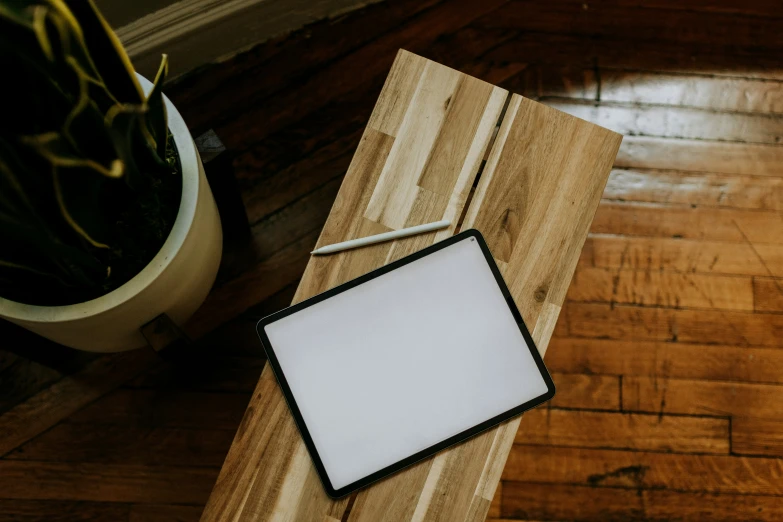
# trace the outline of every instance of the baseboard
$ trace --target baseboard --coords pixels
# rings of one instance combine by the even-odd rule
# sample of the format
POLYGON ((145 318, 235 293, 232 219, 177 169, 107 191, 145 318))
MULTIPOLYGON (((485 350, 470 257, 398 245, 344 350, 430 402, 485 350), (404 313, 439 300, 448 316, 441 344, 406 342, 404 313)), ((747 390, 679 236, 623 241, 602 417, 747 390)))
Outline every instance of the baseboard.
POLYGON ((117 29, 117 33, 124 44, 137 70, 148 77, 154 76, 162 53, 169 54, 169 79, 173 79, 200 66, 226 58, 276 36, 292 31, 317 20, 333 17, 381 0, 182 0, 117 29))

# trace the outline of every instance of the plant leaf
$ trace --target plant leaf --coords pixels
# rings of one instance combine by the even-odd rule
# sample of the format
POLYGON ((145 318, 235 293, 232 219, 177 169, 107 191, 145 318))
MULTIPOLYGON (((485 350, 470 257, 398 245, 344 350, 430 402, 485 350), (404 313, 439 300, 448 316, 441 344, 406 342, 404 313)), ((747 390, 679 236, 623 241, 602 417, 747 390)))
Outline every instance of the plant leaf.
MULTIPOLYGON (((6 18, 0 17, 0 67, 4 70, 14 72, 14 81, 5 83, 3 91, 5 99, 14 101, 5 104, 0 122, 0 132, 6 135, 27 134, 36 134, 59 129, 59 123, 67 114, 72 101, 69 96, 69 91, 77 85, 77 79, 71 71, 63 69, 58 63, 47 58, 32 27, 32 21, 26 26, 9 22, 6 18)), ((52 40, 59 40, 52 17, 47 15, 42 28, 46 31, 45 38, 52 56, 59 52, 61 46, 52 40)))
POLYGON ((65 59, 78 78, 79 82, 79 96, 77 101, 66 118, 61 131, 63 136, 80 155, 90 158, 102 165, 110 165, 117 158, 111 142, 104 126, 104 115, 91 97, 95 91, 90 89, 91 79, 71 55, 65 59))
POLYGON ((118 101, 123 103, 138 104, 143 103, 144 99, 143 92, 137 79, 131 62, 118 38, 101 14, 92 0, 68 0, 62 2, 77 20, 81 29, 83 44, 94 65, 94 69, 100 76, 101 81, 118 101))
POLYGON ((15 24, 26 27, 30 27, 31 24, 30 15, 25 9, 29 4, 28 2, 0 2, 0 18, 3 18, 15 24))
POLYGON ((137 190, 149 184, 148 180, 144 178, 142 173, 137 164, 137 158, 134 153, 134 135, 138 135, 138 127, 147 110, 145 106, 125 104, 119 104, 110 108, 104 119, 104 124, 113 143, 116 154, 125 166, 125 180, 129 187, 137 190))
POLYGON ((13 155, 12 149, 6 144, 4 140, 0 139, 0 206, 7 212, 13 212, 17 214, 23 213, 35 214, 35 210, 27 195, 9 163, 12 162, 18 167, 19 163, 13 155))
POLYGON ((55 57, 46 27, 47 9, 46 7, 39 5, 34 8, 33 15, 33 24, 32 26, 40 47, 46 57, 50 61, 54 61, 55 57))
POLYGON ((165 160, 166 154, 168 136, 167 117, 167 112, 163 98, 162 87, 168 73, 168 56, 163 53, 159 68, 154 81, 153 87, 148 96, 146 102, 149 110, 147 114, 146 121, 153 138, 156 145, 156 151, 159 158, 165 160))
POLYGON ((102 114, 106 112, 111 106, 119 102, 111 93, 103 82, 92 60, 86 47, 81 28, 73 17, 73 14, 61 0, 48 0, 56 9, 50 11, 49 15, 52 25, 56 27, 59 34, 61 53, 60 60, 75 72, 79 78, 87 81, 91 99, 95 102, 102 114))
POLYGON ((70 143, 60 134, 56 132, 49 132, 43 134, 19 137, 21 142, 33 148, 53 166, 65 168, 86 168, 91 169, 109 178, 120 178, 124 175, 125 165, 121 159, 115 159, 108 165, 103 165, 89 158, 79 156, 73 149, 70 143))
POLYGON ((70 169, 62 173, 54 166, 52 174, 55 194, 61 213, 68 224, 73 230, 94 247, 106 249, 111 248, 105 243, 108 230, 107 221, 100 210, 101 203, 105 201, 106 178, 84 169, 70 169))
POLYGON ((1 259, 0 260, 0 269, 11 269, 15 271, 19 270, 31 273, 33 275, 52 278, 56 279, 64 284, 64 282, 58 278, 56 274, 49 272, 36 268, 29 266, 24 265, 1 259))
POLYGON ((13 244, 15 249, 11 252, 4 252, 4 256, 14 255, 10 260, 22 264, 30 264, 22 260, 37 259, 49 266, 49 269, 43 269, 57 274, 58 278, 69 284, 78 285, 93 285, 100 284, 104 277, 107 268, 92 256, 81 250, 72 246, 64 244, 49 235, 33 223, 26 223, 6 214, 0 212, 0 241, 4 244, 13 244))

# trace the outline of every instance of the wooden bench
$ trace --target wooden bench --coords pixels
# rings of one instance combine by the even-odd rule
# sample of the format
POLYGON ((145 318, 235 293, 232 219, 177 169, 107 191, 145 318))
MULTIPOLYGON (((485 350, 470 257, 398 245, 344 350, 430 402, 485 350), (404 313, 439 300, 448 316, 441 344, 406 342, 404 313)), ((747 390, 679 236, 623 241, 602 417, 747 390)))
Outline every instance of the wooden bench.
MULTIPOLYGON (((454 224, 446 230, 310 260, 293 301, 298 302, 407 255, 466 228, 482 231, 542 355, 545 351, 622 136, 405 51, 399 51, 318 242, 317 246, 447 218, 454 224)), ((484 521, 521 418, 516 418, 347 497, 333 501, 325 493, 270 368, 265 367, 203 515, 202 521, 418 521, 484 521)))

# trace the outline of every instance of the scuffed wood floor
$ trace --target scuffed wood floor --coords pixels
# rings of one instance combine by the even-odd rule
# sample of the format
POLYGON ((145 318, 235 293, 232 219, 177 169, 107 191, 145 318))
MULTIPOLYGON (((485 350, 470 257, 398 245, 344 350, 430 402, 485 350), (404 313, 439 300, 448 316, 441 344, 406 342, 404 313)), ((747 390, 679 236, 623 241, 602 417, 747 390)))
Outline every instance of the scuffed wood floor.
POLYGON ((617 0, 607 2, 486 0, 389 0, 260 46, 229 61, 199 72, 167 89, 195 133, 213 127, 231 149, 253 229, 252 245, 227 253, 217 287, 188 329, 198 340, 191 363, 165 364, 146 351, 100 357, 59 348, 4 323, 0 334, 0 521, 197 521, 265 361, 252 327, 257 318, 288 305, 398 47, 404 48, 627 135, 586 244, 546 359, 559 391, 552 404, 525 415, 490 514, 495 520, 783 520, 783 83, 783 11, 772 0, 682 2, 617 0))

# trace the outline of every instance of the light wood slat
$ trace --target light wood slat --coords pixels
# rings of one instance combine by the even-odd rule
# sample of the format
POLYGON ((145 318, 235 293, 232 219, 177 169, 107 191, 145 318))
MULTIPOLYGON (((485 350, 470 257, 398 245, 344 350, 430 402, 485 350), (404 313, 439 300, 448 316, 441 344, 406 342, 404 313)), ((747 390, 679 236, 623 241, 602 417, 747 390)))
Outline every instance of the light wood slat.
POLYGON ((504 277, 530 329, 535 330, 539 319, 556 320, 559 309, 550 309, 546 305, 561 307, 600 195, 606 183, 607 157, 613 157, 620 144, 621 136, 515 95, 512 100, 465 220, 464 228, 474 227, 482 231, 496 259, 507 263, 504 277))
POLYGON ((695 308, 752 311, 762 305, 770 309, 765 311, 773 311, 778 307, 773 300, 775 292, 779 292, 772 279, 762 281, 771 284, 764 287, 769 290, 760 302, 756 288, 759 284, 750 276, 722 276, 716 275, 637 270, 592 268, 577 268, 566 298, 571 301, 606 302, 627 304, 681 308, 695 308))
POLYGON ((778 144, 783 136, 783 121, 778 117, 765 114, 749 114, 718 112, 690 108, 653 106, 622 106, 605 104, 602 96, 601 104, 597 105, 592 101, 546 99, 544 103, 557 109, 623 134, 635 136, 646 136, 770 144, 778 144))
POLYGON ((526 481, 553 484, 565 484, 628 488, 638 491, 650 489, 670 489, 683 491, 738 494, 783 495, 783 459, 716 455, 678 454, 669 453, 514 445, 503 475, 503 481, 526 481))
POLYGON ((639 169, 614 169, 611 174, 603 195, 603 199, 644 202, 692 204, 706 206, 783 211, 783 178, 754 176, 736 176, 707 173, 694 173, 665 170, 639 169))
POLYGON ((591 234, 586 242, 578 265, 582 266, 608 268, 625 268, 639 270, 657 270, 738 275, 783 277, 783 246, 768 244, 729 243, 720 241, 693 240, 674 238, 644 237, 627 237, 615 235, 591 234))
MULTIPOLYGON (((602 190, 621 139, 619 135, 513 94, 462 227, 475 227, 484 234, 540 350, 545 351, 602 190)), ((349 521, 407 520, 422 521, 484 520, 519 422, 518 418, 507 422, 386 481, 381 485, 359 493, 349 521), (412 516, 407 505, 396 510, 387 509, 381 514, 363 507, 386 504, 391 498, 418 498, 412 516)))
POLYGON ((545 361, 551 372, 585 372, 595 378, 601 375, 654 376, 694 379, 783 384, 783 350, 775 348, 760 348, 732 345, 720 345, 620 340, 561 338, 555 337, 550 344, 552 348, 548 353, 545 361))
MULTIPOLYGON (((401 50, 381 95, 379 101, 361 140, 317 245, 322 245, 430 221, 449 219, 455 224, 447 230, 310 260, 294 298, 297 302, 356 277, 452 234, 476 175, 507 95, 506 91, 401 50), (464 149, 461 162, 441 149, 450 147, 454 142, 464 149), (446 168, 458 171, 444 182, 437 171, 445 161, 446 168), (391 194, 404 194, 406 199, 391 206, 385 204, 391 194), (373 196, 378 204, 381 212, 370 213, 373 196), (428 172, 438 176, 438 183, 428 183, 428 172), (416 151, 407 158, 401 144, 416 151), (422 186, 422 178, 429 188, 422 186)), ((272 373, 267 366, 263 373, 203 515, 203 520, 319 520, 329 517, 340 520, 349 498, 332 501, 326 495, 272 373)))
POLYGON ((411 53, 399 53, 392 66, 387 78, 383 89, 379 96, 367 126, 387 135, 394 137, 398 136, 398 131, 419 84, 420 79, 428 62, 411 53))
POLYGON ((502 483, 499 483, 496 489, 495 494, 490 505, 487 515, 487 519, 496 518, 501 516, 502 487, 502 483))
POLYGON ((455 95, 461 76, 457 71, 429 62, 421 73, 416 90, 406 110, 397 135, 382 170, 364 214, 365 218, 393 229, 399 229, 403 227, 417 197, 421 174, 434 147, 435 141, 444 122, 450 99, 455 95))
POLYGON ((688 453, 692 452, 701 453, 728 454, 730 449, 729 432, 729 420, 725 418, 647 414, 549 409, 539 408, 524 415, 515 438, 515 443, 557 446, 626 449, 688 453))
POLYGON ((783 177, 783 147, 778 145, 732 143, 713 141, 693 140, 630 136, 625 138, 615 161, 615 167, 638 168, 649 168, 745 175, 768 176, 783 177))

